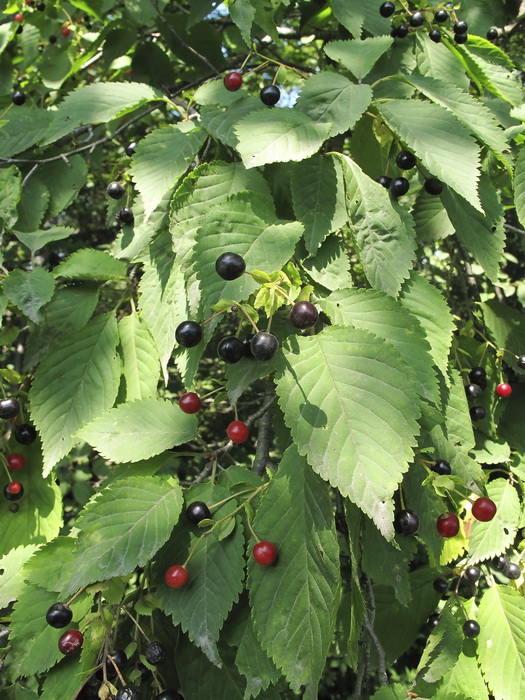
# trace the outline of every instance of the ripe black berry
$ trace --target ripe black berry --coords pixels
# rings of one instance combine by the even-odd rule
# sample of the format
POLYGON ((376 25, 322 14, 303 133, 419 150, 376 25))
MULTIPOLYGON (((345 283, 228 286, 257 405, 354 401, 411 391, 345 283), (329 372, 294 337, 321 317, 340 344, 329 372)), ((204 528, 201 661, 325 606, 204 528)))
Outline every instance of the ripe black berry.
POLYGON ((517 366, 522 369, 525 369, 525 355, 522 355, 518 357, 517 362, 517 366))
POLYGON ((46 622, 52 627, 58 629, 66 627, 72 621, 72 610, 61 602, 57 602, 49 608, 46 614, 46 622))
POLYGON ((79 651, 83 644, 83 635, 79 630, 71 629, 64 632, 60 637, 58 641, 58 647, 61 653, 65 655, 73 654, 79 651))
POLYGON ((379 11, 382 17, 388 18, 389 17, 393 14, 395 10, 395 6, 393 2, 385 2, 380 5, 379 11))
POLYGON ((464 635, 470 638, 477 637, 480 632, 480 627, 478 623, 474 620, 466 620, 462 627, 464 635))
POLYGON ((403 177, 399 177, 393 179, 390 185, 390 191, 391 195, 395 197, 399 197, 407 193, 409 189, 409 183, 407 179, 403 177))
POLYGON ((250 358, 254 358, 251 348, 250 344, 253 337, 253 333, 252 335, 242 338, 241 341, 243 345, 244 351, 244 356, 250 358))
POLYGON ((14 418, 18 414, 20 409, 20 405, 17 399, 13 397, 10 397, 0 400, 0 419, 9 419, 14 418))
POLYGON ((160 693, 155 696, 154 700, 184 700, 182 696, 176 691, 172 689, 166 689, 160 693))
POLYGON ((399 153, 396 158, 396 162, 397 166, 401 169, 406 170, 413 168, 416 164, 416 157, 411 152, 404 150, 399 153))
POLYGON ((318 311, 312 303, 307 301, 299 301, 294 304, 290 313, 290 320, 295 327, 301 329, 305 329, 314 325, 318 318, 318 311))
POLYGON ((497 29, 493 28, 492 28, 488 30, 486 34, 486 38, 490 41, 494 41, 498 38, 499 34, 497 29))
POLYGON ((377 182, 387 189, 388 189, 393 179, 385 175, 382 175, 376 178, 376 182, 377 182))
POLYGON ((405 536, 411 535, 417 532, 419 525, 419 516, 413 511, 408 509, 399 511, 395 514, 394 523, 394 530, 399 534, 405 536))
MULTIPOLYGON (((115 677, 117 675, 117 671, 115 669, 115 664, 120 671, 127 665, 128 659, 126 653, 121 649, 117 649, 105 659, 105 663, 107 675, 111 678, 115 677)), ((103 678, 101 670, 99 672, 103 678)))
POLYGON ((467 384, 465 387, 465 392, 468 399, 474 399, 479 398, 482 392, 482 390, 480 386, 476 384, 467 384))
POLYGON ((233 364, 239 361, 244 355, 244 347, 243 342, 234 336, 228 336, 220 340, 217 349, 217 353, 222 360, 230 364, 233 364))
POLYGON ((436 196, 442 193, 443 189, 443 183, 436 178, 430 178, 425 181, 424 186, 425 190, 428 194, 436 196))
POLYGON ((260 92, 260 98, 263 103, 268 106, 274 106, 279 101, 280 97, 280 91, 278 87, 274 85, 270 85, 263 88, 260 92))
POLYGON ((211 519, 211 513, 206 503, 199 501, 194 501, 187 507, 186 511, 186 515, 189 520, 194 523, 197 524, 205 519, 211 519))
POLYGON ((447 11, 445 10, 439 10, 435 13, 434 18, 436 22, 442 23, 446 21, 447 21, 448 17, 449 16, 447 11))
POLYGON ((142 700, 142 695, 139 687, 135 685, 127 685, 119 690, 116 696, 116 700, 142 700))
POLYGON ((57 41, 57 37, 54 35, 50 35, 48 39, 49 43, 52 44, 56 43, 57 41))
POLYGON ((468 26, 467 22, 463 20, 458 20, 453 26, 453 31, 457 34, 463 34, 467 33, 468 30, 468 26))
POLYGON ((191 348, 197 346, 200 342, 202 338, 202 329, 199 323, 189 320, 187 320, 179 324, 175 332, 175 339, 178 344, 185 348, 191 348))
POLYGON ((438 29, 434 29, 429 32, 429 38, 435 43, 439 43, 441 40, 441 33, 438 29))
POLYGON ((495 557, 494 557, 492 561, 492 565, 496 570, 503 571, 505 567, 509 562, 508 556, 504 555, 500 555, 495 557))
POLYGON ((221 278, 229 281, 239 278, 244 272, 246 268, 245 262, 242 256, 236 253, 231 252, 227 252, 220 255, 217 259, 215 265, 216 272, 221 278))
POLYGON ((519 565, 513 562, 507 562, 503 568, 503 572, 506 577, 515 580, 521 577, 521 569, 519 565))
POLYGON ((466 34, 461 33, 459 34, 454 34, 454 39, 457 44, 462 44, 466 43, 468 39, 468 35, 466 34))
POLYGON ((404 38, 407 36, 408 32, 408 28, 405 24, 401 24, 396 27, 393 27, 391 31, 391 36, 394 37, 400 38, 404 38))
POLYGON ((46 8, 45 2, 41 1, 40 1, 36 3, 36 9, 40 11, 44 11, 46 8))
POLYGON ((450 475, 452 470, 449 462, 443 459, 437 459, 430 468, 431 470, 440 475, 450 475))
POLYGON ((438 624, 440 620, 440 615, 437 613, 432 613, 429 617, 427 621, 427 624, 431 630, 432 629, 435 628, 438 624))
POLYGON ((469 412, 472 420, 475 421, 483 420, 486 416, 486 411, 484 407, 480 406, 475 406, 471 407, 469 412))
POLYGON ((20 444, 27 445, 33 443, 36 438, 36 430, 32 425, 28 424, 20 424, 15 427, 14 434, 15 440, 20 444))
POLYGON ((136 141, 132 141, 124 148, 126 155, 130 157, 134 155, 136 151, 137 143, 136 141))
POLYGON ((127 208, 123 208, 118 212, 117 216, 120 222, 125 225, 132 225, 134 222, 134 215, 131 209, 127 208))
POLYGON ((469 378, 471 382, 480 386, 479 381, 482 380, 486 380, 486 372, 484 368, 480 367, 474 367, 469 373, 469 378))
POLYGON ((9 505, 8 510, 13 513, 15 513, 19 511, 19 504, 15 503, 13 503, 9 505))
POLYGON ((145 651, 145 655, 146 659, 150 664, 155 665, 161 664, 165 661, 166 657, 166 651, 164 647, 157 641, 153 641, 146 647, 145 651))
POLYGON ((410 18, 409 22, 412 27, 417 27, 415 28, 422 26, 424 22, 424 16, 422 12, 416 11, 410 18))
POLYGON ((26 100, 25 94, 20 90, 15 90, 12 94, 11 100, 14 105, 20 106, 24 104, 26 100))
POLYGON ((466 567, 464 574, 467 579, 472 582, 475 582, 479 580, 481 573, 479 567, 473 565, 466 567))
POLYGON ((438 578, 433 581, 433 587, 435 591, 441 595, 444 595, 448 590, 448 584, 446 580, 442 578, 438 578))
POLYGON ((260 331, 254 335, 250 343, 252 353, 255 359, 263 361, 268 361, 273 357, 279 348, 279 342, 276 336, 270 332, 260 331))
POLYGON ((119 182, 113 181, 108 184, 107 189, 107 194, 112 198, 117 200, 122 198, 125 193, 125 189, 119 182))

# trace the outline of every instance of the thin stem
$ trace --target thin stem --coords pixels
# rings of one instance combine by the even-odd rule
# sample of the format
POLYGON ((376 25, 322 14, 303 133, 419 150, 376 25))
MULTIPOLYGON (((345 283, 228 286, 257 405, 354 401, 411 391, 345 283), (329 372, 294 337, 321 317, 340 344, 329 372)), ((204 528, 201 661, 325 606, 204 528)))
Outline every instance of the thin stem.
POLYGON ((68 607, 70 606, 72 602, 86 590, 87 586, 85 586, 82 588, 73 595, 67 603, 65 603, 65 606, 68 607))
POLYGON ((151 642, 151 640, 145 632, 137 620, 124 606, 120 606, 120 607, 125 613, 133 622, 137 628, 144 637, 149 644, 151 642))

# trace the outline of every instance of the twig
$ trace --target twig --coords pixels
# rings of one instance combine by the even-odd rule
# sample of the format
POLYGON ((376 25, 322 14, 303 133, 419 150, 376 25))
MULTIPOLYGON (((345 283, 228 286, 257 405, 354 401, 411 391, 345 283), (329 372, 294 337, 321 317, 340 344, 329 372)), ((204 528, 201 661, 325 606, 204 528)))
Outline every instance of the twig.
POLYGON ((521 235, 525 235, 525 230, 516 227, 509 224, 505 223, 504 228, 510 232, 515 233, 521 235))
POLYGON ((266 401, 269 402, 268 408, 263 414, 259 423, 256 451, 254 462, 252 469, 258 476, 262 476, 268 462, 272 436, 271 423, 272 416, 270 408, 275 396, 273 385, 273 376, 268 377, 265 395, 266 401))
POLYGON ((365 577, 365 593, 367 601, 367 610, 365 614, 364 628, 365 628, 376 649, 379 681, 381 686, 389 685, 389 681, 386 669, 386 662, 385 653, 379 640, 373 628, 375 617, 375 599, 371 583, 368 577, 365 577))

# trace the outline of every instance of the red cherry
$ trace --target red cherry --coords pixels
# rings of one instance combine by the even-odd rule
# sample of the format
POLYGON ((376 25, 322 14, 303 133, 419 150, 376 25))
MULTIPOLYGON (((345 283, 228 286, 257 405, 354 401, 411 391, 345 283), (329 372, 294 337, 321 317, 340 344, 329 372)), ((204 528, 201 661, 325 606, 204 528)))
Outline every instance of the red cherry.
POLYGON ((226 88, 230 91, 235 91, 239 90, 242 85, 243 79, 241 73, 233 71, 235 72, 231 72, 225 76, 223 81, 226 88))
POLYGON ((14 16, 13 20, 19 23, 23 22, 24 18, 24 16, 20 13, 16 13, 14 16))
POLYGON ((82 25, 83 23, 83 22, 82 18, 78 18, 77 17, 76 22, 78 25, 82 25))
POLYGON ((81 649, 83 642, 83 635, 79 630, 71 629, 63 633, 58 640, 58 647, 62 654, 69 655, 74 653, 81 649))
POLYGON ((64 36, 66 38, 70 36, 71 32, 72 31, 68 28, 70 27, 62 27, 60 31, 63 37, 64 36))
POLYGON ((8 466, 11 470, 16 471, 22 469, 25 465, 25 460, 24 456, 18 453, 13 453, 7 456, 7 462, 8 466))
POLYGON ((179 406, 184 413, 189 414, 193 414, 199 411, 202 406, 202 402, 197 394, 193 392, 189 392, 182 395, 179 400, 179 406))
POLYGON ((496 394, 500 397, 505 398, 509 397, 512 393, 512 388, 510 384, 506 383, 501 383, 496 386, 496 394))
POLYGON ((186 568, 180 565, 176 565, 171 567, 166 571, 165 576, 165 581, 168 586, 175 588, 180 588, 186 585, 189 578, 189 574, 186 568))
POLYGON ((249 435, 249 428, 244 422, 240 421, 233 421, 228 425, 227 430, 227 435, 232 442, 240 444, 244 442, 248 439, 249 435))
POLYGON ((447 538, 453 537, 458 534, 459 530, 459 521, 456 515, 450 512, 441 515, 437 518, 436 527, 440 535, 447 538))
POLYGON ((14 481, 9 483, 8 483, 6 487, 7 492, 12 495, 16 495, 20 493, 21 492, 23 487, 22 487, 21 483, 14 481))
POLYGON ((274 563, 277 557, 278 552, 274 544, 268 541, 261 541, 254 545, 252 552, 256 562, 263 566, 268 566, 274 563))
POLYGON ((472 507, 472 515, 478 520, 483 522, 487 522, 493 519, 497 511, 497 507, 495 503, 489 498, 485 497, 481 497, 476 500, 472 507))

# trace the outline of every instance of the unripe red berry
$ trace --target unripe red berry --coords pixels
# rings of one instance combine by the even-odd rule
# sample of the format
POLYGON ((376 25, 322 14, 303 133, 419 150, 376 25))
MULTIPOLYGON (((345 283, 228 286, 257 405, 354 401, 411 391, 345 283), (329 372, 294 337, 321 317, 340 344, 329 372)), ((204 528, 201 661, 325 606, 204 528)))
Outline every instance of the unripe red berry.
POLYGON ((25 465, 25 459, 23 455, 18 453, 13 453, 7 456, 7 463, 9 468, 13 471, 21 470, 25 465))
POLYGON ((500 397, 505 398, 509 397, 512 393, 512 388, 510 384, 506 383, 501 383, 496 386, 496 394, 500 397))
POLYGON ((189 578, 189 574, 187 569, 180 565, 176 565, 171 567, 166 571, 165 576, 165 583, 169 586, 175 588, 180 588, 186 585, 189 578))
POLYGON ((227 90, 231 91, 235 91, 239 90, 242 85, 243 79, 241 73, 234 71, 224 76, 223 82, 227 90))
POLYGON ((244 442, 248 439, 249 435, 249 428, 244 422, 240 421, 233 421, 228 425, 227 430, 227 435, 232 442, 240 444, 244 442))
POLYGON ((254 545, 252 552, 256 562, 263 566, 268 566, 274 563, 277 557, 278 552, 274 544, 268 541, 261 541, 254 545))
POLYGON ((199 397, 195 392, 189 392, 182 395, 179 400, 179 406, 184 413, 189 414, 193 414, 200 410, 202 403, 199 397))
POLYGON ((482 497, 476 500, 472 507, 472 515, 478 520, 482 522, 487 522, 493 519, 497 511, 497 506, 490 498, 482 497))
POLYGON ((438 517, 436 523, 436 527, 438 531, 441 536, 447 538, 452 537, 458 534, 459 530, 459 520, 455 514, 448 512, 450 513, 443 514, 438 517))

